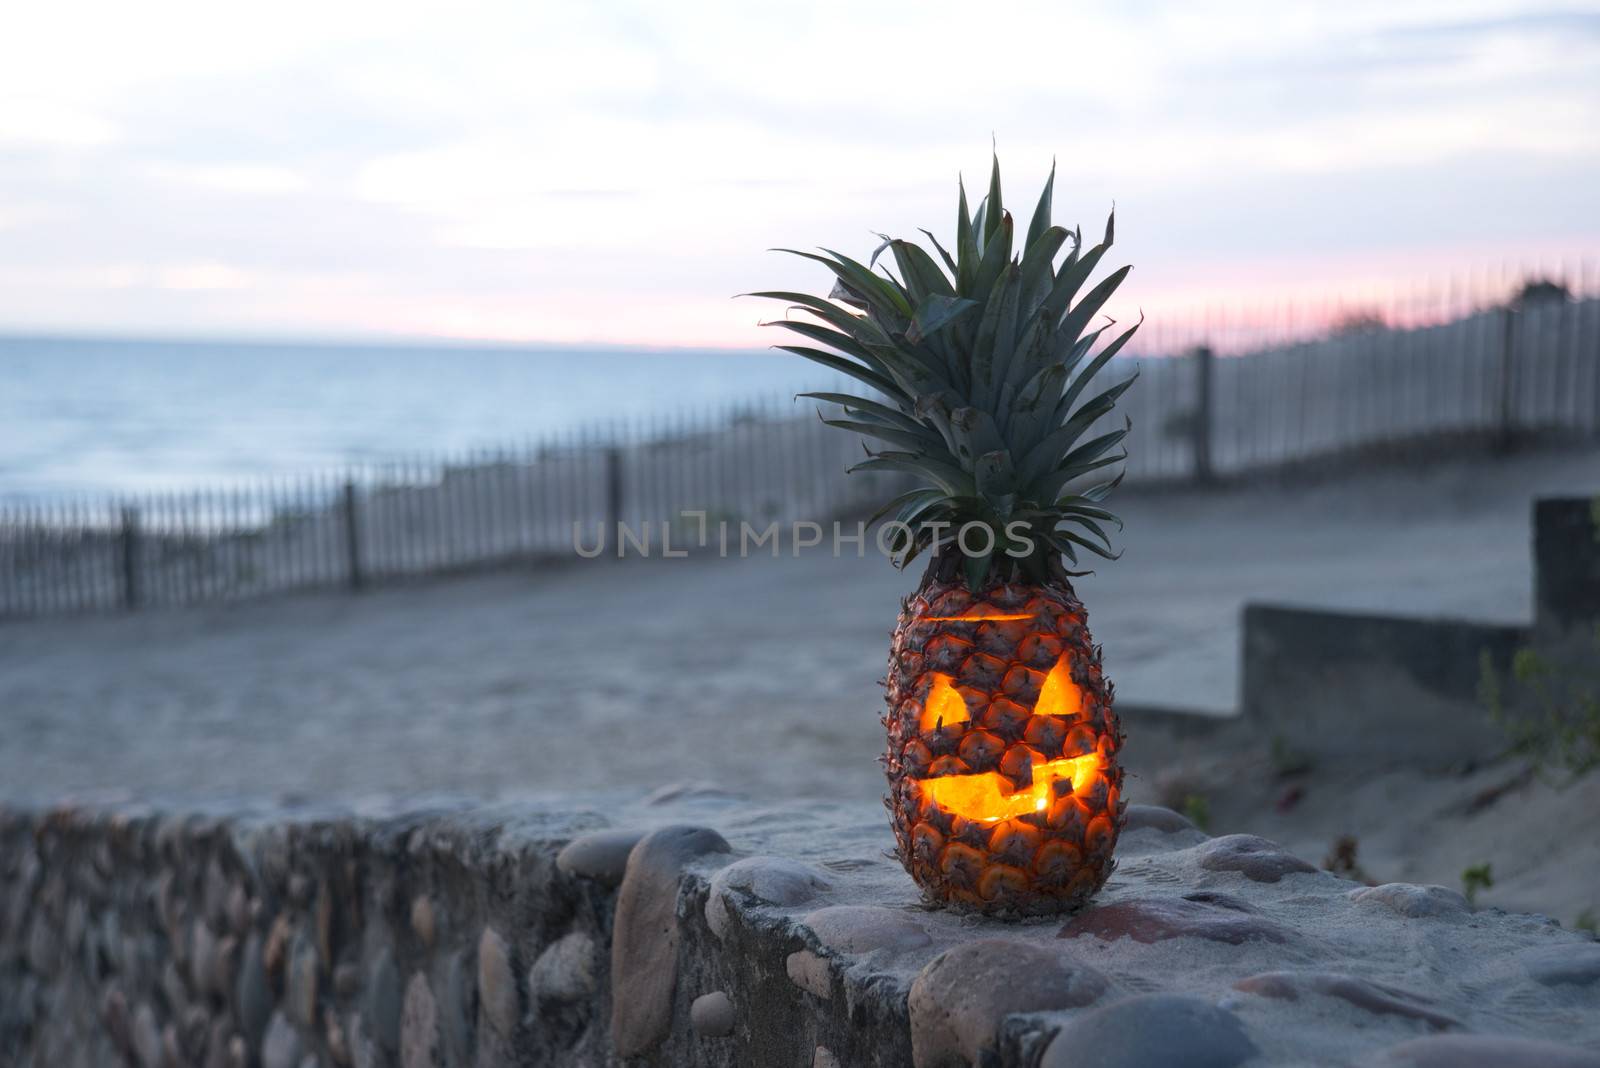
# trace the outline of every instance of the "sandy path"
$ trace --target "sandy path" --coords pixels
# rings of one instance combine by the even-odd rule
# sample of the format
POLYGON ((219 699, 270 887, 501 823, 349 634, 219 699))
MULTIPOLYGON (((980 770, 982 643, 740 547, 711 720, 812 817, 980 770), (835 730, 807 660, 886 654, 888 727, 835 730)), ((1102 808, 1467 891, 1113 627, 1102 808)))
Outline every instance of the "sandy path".
MULTIPOLYGON (((868 795, 879 790, 877 686, 897 599, 914 583, 876 558, 590 562, 347 596, 303 596, 222 608, 0 626, 0 791, 33 794, 108 788, 167 793, 335 793, 555 790, 712 777, 738 788, 779 795, 868 795)), ((1126 558, 1080 583, 1124 700, 1225 711, 1235 703, 1238 611, 1247 598, 1511 620, 1529 613, 1528 501, 1542 491, 1600 491, 1600 452, 1454 464, 1317 487, 1129 497, 1126 558)))

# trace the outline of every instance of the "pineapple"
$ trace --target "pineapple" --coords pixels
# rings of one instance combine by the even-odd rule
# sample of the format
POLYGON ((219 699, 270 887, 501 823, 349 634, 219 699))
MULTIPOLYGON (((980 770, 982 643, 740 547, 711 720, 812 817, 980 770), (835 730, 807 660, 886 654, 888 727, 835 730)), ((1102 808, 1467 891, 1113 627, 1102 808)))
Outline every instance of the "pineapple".
POLYGON ((1107 527, 1121 522, 1101 505, 1121 476, 1079 488, 1127 457, 1119 448, 1129 425, 1083 440, 1134 379, 1088 395, 1090 384, 1138 328, 1138 323, 1093 349, 1111 325, 1089 325, 1129 271, 1124 266, 1078 296, 1113 240, 1114 214, 1099 245, 1084 250, 1080 233, 1052 225, 1053 168, 1016 255, 996 159, 987 195, 973 214, 961 187, 954 256, 926 232, 938 259, 917 244, 887 237, 867 265, 828 250, 794 253, 823 263, 837 279, 829 299, 791 292, 761 292, 807 315, 773 322, 814 344, 778 346, 868 386, 869 395, 804 394, 832 406, 828 424, 884 444, 852 469, 910 474, 917 486, 886 504, 875 518, 890 517, 895 564, 903 568, 925 552, 928 566, 915 593, 904 602, 892 639, 886 683, 886 799, 901 861, 931 902, 990 913, 1048 914, 1078 908, 1107 881, 1123 816, 1119 751, 1123 738, 1113 708, 1113 692, 1070 581, 1081 550, 1114 559, 1107 527), (873 269, 887 250, 898 273, 873 269))

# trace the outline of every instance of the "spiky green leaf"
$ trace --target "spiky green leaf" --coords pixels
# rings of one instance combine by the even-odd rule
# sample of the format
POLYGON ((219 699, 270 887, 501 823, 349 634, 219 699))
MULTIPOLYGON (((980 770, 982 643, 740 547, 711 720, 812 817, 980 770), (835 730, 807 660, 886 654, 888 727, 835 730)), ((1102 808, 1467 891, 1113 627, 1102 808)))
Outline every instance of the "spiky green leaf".
POLYGON ((797 254, 824 263, 835 278, 834 300, 776 291, 761 295, 787 301, 810 317, 776 323, 829 350, 780 345, 876 390, 865 398, 837 392, 807 395, 838 408, 818 414, 828 424, 886 445, 851 470, 902 472, 922 483, 880 512, 916 522, 916 530, 895 538, 896 563, 903 565, 937 545, 928 523, 982 523, 992 532, 1018 522, 1031 553, 1019 563, 996 552, 962 562, 963 577, 982 583, 1000 560, 1038 582, 1066 576, 1061 561, 1085 549, 1110 557, 1109 529, 1121 522, 1101 504, 1123 475, 1081 491, 1068 488, 1107 466, 1126 462, 1126 427, 1088 438, 1134 381, 1129 377, 1101 389, 1093 385, 1134 333, 1128 329, 1095 354, 1108 327, 1092 326, 1127 273, 1126 267, 1094 285, 1093 275, 1114 239, 1114 214, 1099 245, 1085 251, 1080 231, 1053 226, 1054 165, 1023 236, 1005 206, 995 159, 986 196, 971 213, 963 182, 958 182, 957 231, 949 251, 927 232, 932 250, 887 236, 865 265, 833 251, 797 254))
POLYGON ((990 552, 982 555, 965 558, 963 562, 963 571, 967 584, 968 589, 974 592, 981 591, 991 569, 994 553, 990 552))
POLYGON ((831 392, 804 392, 796 394, 796 398, 814 399, 838 406, 849 412, 873 415, 903 429, 911 430, 927 428, 903 411, 870 399, 850 395, 831 392))
POLYGON ((885 395, 911 404, 910 395, 892 380, 868 368, 836 354, 804 346, 777 345, 777 349, 797 355, 865 384, 885 395))
POLYGON ((907 505, 920 500, 927 500, 934 501, 943 500, 945 496, 942 491, 935 489, 917 488, 898 495, 875 511, 866 522, 869 527, 874 524, 892 511, 896 511, 907 505))
POLYGON ((905 280, 908 293, 913 302, 920 302, 931 296, 955 297, 954 285, 939 266, 921 247, 904 240, 895 240, 889 246, 905 280))
POLYGON ((914 345, 933 335, 979 305, 977 301, 949 296, 937 295, 927 297, 919 304, 905 335, 907 343, 914 345))
POLYGON ((1031 249, 1039 239, 1051 225, 1053 190, 1056 168, 1054 159, 1052 161, 1051 170, 1043 189, 1030 222, 1024 247, 1031 249))
POLYGON ((988 210, 984 239, 986 243, 993 240, 1004 219, 1009 217, 1004 211, 1003 205, 1000 169, 997 152, 992 157, 991 179, 986 202, 988 210))
POLYGON ((845 285, 864 300, 870 308, 896 313, 903 317, 909 317, 913 310, 903 291, 893 283, 853 260, 825 248, 826 256, 794 249, 778 249, 785 252, 823 264, 845 285))
POLYGON ((976 491, 972 476, 951 464, 943 463, 926 456, 897 453, 878 453, 850 467, 848 472, 878 470, 909 473, 925 479, 951 495, 970 495, 976 491))
POLYGON ((925 432, 914 433, 861 420, 833 419, 822 417, 822 422, 827 425, 913 450, 925 450, 937 445, 937 438, 925 432))

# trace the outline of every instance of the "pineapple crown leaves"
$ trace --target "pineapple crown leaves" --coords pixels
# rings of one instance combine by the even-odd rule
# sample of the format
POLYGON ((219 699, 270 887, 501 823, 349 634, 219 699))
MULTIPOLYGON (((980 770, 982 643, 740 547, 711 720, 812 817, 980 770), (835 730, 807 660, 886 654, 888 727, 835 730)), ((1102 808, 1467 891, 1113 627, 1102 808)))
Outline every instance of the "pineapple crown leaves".
POLYGON ((970 212, 964 183, 958 182, 958 212, 953 254, 925 229, 933 253, 910 241, 885 237, 866 265, 832 250, 779 250, 824 264, 836 279, 828 298, 780 290, 746 294, 785 301, 795 315, 764 324, 787 329, 807 344, 775 345, 867 386, 868 396, 834 393, 801 394, 836 408, 823 422, 882 444, 850 471, 893 471, 913 474, 922 485, 888 502, 875 517, 897 521, 892 547, 902 567, 925 549, 946 547, 965 523, 987 525, 994 548, 978 557, 959 546, 968 583, 980 586, 994 562, 1007 553, 1033 579, 1043 581, 1063 556, 1076 564, 1079 549, 1115 559, 1107 527, 1122 523, 1101 505, 1122 476, 1070 493, 1072 485, 1127 458, 1120 446, 1130 425, 1083 440, 1137 377, 1100 389, 1092 383, 1144 321, 1116 334, 1090 355, 1114 322, 1088 329, 1131 268, 1122 267, 1079 295, 1114 240, 1114 209, 1099 243, 1085 250, 1081 232, 1052 224, 1054 166, 1034 209, 1020 249, 1014 245, 1014 220, 1003 204, 998 157, 994 158, 987 195, 970 212))

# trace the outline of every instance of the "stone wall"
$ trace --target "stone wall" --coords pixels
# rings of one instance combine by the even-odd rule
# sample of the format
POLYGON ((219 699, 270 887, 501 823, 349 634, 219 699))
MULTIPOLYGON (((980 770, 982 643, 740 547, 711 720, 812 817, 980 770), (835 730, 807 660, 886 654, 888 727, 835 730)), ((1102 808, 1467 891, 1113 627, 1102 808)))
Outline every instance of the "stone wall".
POLYGON ((102 1065, 297 1068, 464 1065, 916 1066, 1211 1065, 1299 1063, 1600 1066, 1600 985, 1600 944, 1545 919, 1472 909, 1452 890, 1396 884, 1372 889, 1343 881, 1248 835, 1208 838, 1173 811, 1134 806, 1118 852, 1120 869, 1091 907, 1073 916, 1006 922, 923 908, 906 874, 884 852, 891 838, 877 809, 818 802, 769 807, 703 789, 684 789, 634 805, 605 804, 564 814, 531 805, 356 813, 233 810, 176 814, 139 805, 10 809, 0 814, 0 1062, 25 1068, 102 1065))
POLYGON ((262 1066, 514 1063, 558 1063, 557 1050, 599 1051, 609 1008, 602 955, 612 914, 613 887, 599 880, 563 877, 555 863, 556 844, 595 820, 534 814, 494 823, 446 814, 367 819, 274 813, 161 814, 136 808, 86 809, 8 812, 0 829, 6 890, 0 928, 0 1049, 16 1052, 18 1065, 262 1066), (538 972, 547 1009, 529 1026, 529 968, 552 946, 560 947, 538 972))
POLYGON ((706 918, 711 879, 690 877, 705 856, 728 862, 730 845, 714 830, 672 823, 668 802, 640 809, 635 830, 608 831, 598 814, 457 807, 379 817, 247 810, 173 815, 141 807, 10 809, 0 819, 0 1063, 23 1066, 110 1065, 294 1068, 395 1065, 603 1065, 637 1057, 644 1063, 742 1066, 789 1063, 793 1042, 825 1043, 849 1064, 910 1064, 903 1003, 800 998, 786 961, 804 942, 725 917, 714 935, 706 918), (737 990, 739 1023, 729 997, 700 996, 737 990))

